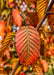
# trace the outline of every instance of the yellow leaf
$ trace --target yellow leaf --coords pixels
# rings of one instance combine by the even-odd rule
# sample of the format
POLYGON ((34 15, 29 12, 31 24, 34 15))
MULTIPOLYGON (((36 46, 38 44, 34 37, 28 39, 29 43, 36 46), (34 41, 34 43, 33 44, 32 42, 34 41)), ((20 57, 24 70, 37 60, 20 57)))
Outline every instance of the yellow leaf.
POLYGON ((43 72, 41 67, 36 64, 32 66, 33 70, 35 74, 36 75, 43 75, 43 72))
POLYGON ((8 29, 11 31, 12 30, 12 26, 10 25, 8 25, 8 29))
POLYGON ((12 33, 8 33, 6 37, 2 43, 2 48, 0 50, 0 56, 1 58, 4 53, 10 42, 15 35, 15 32, 10 32, 12 33))
POLYGON ((21 72, 22 68, 22 64, 21 66, 19 66, 15 73, 15 75, 17 75, 21 72))
POLYGON ((49 0, 37 0, 37 10, 39 21, 41 20, 45 12, 49 2, 49 0))
POLYGON ((15 68, 17 61, 20 59, 16 58, 11 59, 13 60, 12 69, 14 69, 14 66, 15 68))
POLYGON ((15 0, 9 0, 9 2, 13 2, 15 0))
POLYGON ((44 37, 42 33, 41 32, 41 37, 43 40, 44 37))

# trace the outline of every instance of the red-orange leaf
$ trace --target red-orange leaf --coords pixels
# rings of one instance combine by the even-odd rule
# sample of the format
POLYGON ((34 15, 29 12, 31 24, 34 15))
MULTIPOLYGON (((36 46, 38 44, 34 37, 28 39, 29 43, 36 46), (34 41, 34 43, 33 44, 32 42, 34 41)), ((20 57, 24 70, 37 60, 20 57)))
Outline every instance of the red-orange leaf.
POLYGON ((3 21, 1 22, 0 23, 0 35, 2 38, 3 40, 4 36, 5 26, 5 22, 3 21))
POLYGON ((15 23, 20 27, 21 27, 22 23, 22 16, 21 18, 19 10, 15 9, 12 11, 13 18, 15 23))
POLYGON ((16 36, 16 45, 17 53, 20 59, 24 66, 25 65, 29 65, 34 63, 35 61, 35 59, 36 61, 40 53, 40 41, 39 34, 35 28, 31 26, 27 26, 25 27, 26 26, 22 27, 17 31, 16 36))
POLYGON ((40 61, 43 67, 45 74, 47 72, 48 68, 48 63, 44 60, 41 58, 40 57, 40 61))

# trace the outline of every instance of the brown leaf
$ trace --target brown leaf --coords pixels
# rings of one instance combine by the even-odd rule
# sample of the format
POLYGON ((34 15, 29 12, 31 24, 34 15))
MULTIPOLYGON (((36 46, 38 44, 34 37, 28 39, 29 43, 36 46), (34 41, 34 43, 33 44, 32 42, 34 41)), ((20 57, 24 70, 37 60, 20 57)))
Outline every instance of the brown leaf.
POLYGON ((37 12, 27 12, 27 17, 30 23, 31 24, 35 26, 35 28, 37 24, 39 20, 38 21, 38 17, 37 12))
MULTIPOLYGON (((48 24, 50 25, 51 29, 52 30, 53 30, 54 22, 54 14, 49 14, 47 18, 48 20, 48 24)), ((54 12, 54 5, 53 5, 50 11, 50 12, 54 12)))

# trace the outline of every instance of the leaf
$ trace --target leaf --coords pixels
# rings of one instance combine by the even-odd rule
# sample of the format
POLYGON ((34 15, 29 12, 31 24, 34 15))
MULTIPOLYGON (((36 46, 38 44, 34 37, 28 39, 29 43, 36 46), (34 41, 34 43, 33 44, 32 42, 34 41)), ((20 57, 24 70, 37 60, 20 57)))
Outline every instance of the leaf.
POLYGON ((21 66, 23 65, 19 66, 15 73, 15 75, 18 75, 21 71, 23 67, 21 66))
POLYGON ((1 0, 1 11, 3 9, 4 5, 4 0, 1 0))
POLYGON ((37 12, 28 12, 27 15, 28 21, 29 19, 30 24, 36 27, 39 20, 38 21, 38 17, 37 12))
POLYGON ((13 26, 9 25, 8 26, 9 31, 12 31, 12 27, 13 26))
POLYGON ((42 64, 44 72, 46 73, 48 69, 48 63, 44 60, 41 58, 40 59, 40 63, 42 64))
POLYGON ((8 17, 9 13, 10 15, 10 10, 5 10, 0 14, 3 16, 8 17))
POLYGON ((31 7, 34 9, 35 8, 35 4, 33 3, 31 3, 31 7))
POLYGON ((51 45, 49 53, 52 57, 53 56, 53 52, 54 48, 53 43, 52 46, 51 45))
POLYGON ((7 27, 5 28, 6 34, 10 32, 9 31, 7 27))
POLYGON ((0 58, 4 53, 5 51, 12 39, 15 35, 15 32, 11 32, 13 33, 8 33, 6 37, 2 43, 2 48, 0 48, 0 58))
POLYGON ((4 32, 5 28, 5 22, 3 21, 1 22, 0 23, 0 32, 4 32))
POLYGON ((42 69, 39 65, 35 64, 33 64, 32 68, 35 74, 36 75, 43 75, 43 73, 42 69))
POLYGON ((12 8, 16 3, 8 1, 9 6, 12 8))
POLYGON ((10 58, 10 54, 8 50, 8 47, 5 52, 6 55, 9 60, 10 58))
POLYGON ((15 23, 20 27, 21 27, 22 23, 22 16, 21 18, 19 10, 15 9, 12 11, 13 18, 15 23))
POLYGON ((36 2, 36 0, 24 0, 22 1, 26 1, 25 2, 27 5, 31 3, 36 2))
MULTIPOLYGON (((54 14, 49 14, 47 18, 48 19, 48 23, 50 26, 51 30, 53 30, 54 22, 54 14)), ((50 12, 54 12, 54 3, 50 11, 50 12)))
POLYGON ((3 41, 5 29, 5 22, 3 21, 1 22, 0 23, 0 35, 3 41))
POLYGON ((37 10, 39 21, 41 20, 45 12, 49 2, 49 0, 37 0, 37 10))
POLYGON ((27 75, 25 73, 21 73, 20 75, 27 75))
POLYGON ((15 0, 8 0, 9 2, 13 2, 15 0))
POLYGON ((17 58, 13 58, 11 61, 12 65, 12 69, 14 69, 16 65, 18 60, 20 59, 17 58))
POLYGON ((35 59, 36 61, 40 53, 40 41, 39 34, 35 28, 31 26, 25 26, 27 27, 22 27, 17 31, 16 36, 16 47, 17 53, 20 59, 23 64, 24 65, 28 65, 34 63, 35 59))

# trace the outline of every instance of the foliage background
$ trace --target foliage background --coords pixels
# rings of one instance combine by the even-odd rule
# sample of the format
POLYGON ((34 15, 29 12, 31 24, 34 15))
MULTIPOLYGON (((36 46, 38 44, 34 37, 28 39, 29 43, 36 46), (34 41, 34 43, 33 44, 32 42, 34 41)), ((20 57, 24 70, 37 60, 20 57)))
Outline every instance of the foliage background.
MULTIPOLYGON (((40 4, 40 7, 36 5, 38 5, 38 4, 36 0, 32 1, 34 0, 0 0, 0 6, 1 4, 0 13, 0 28, 1 26, 0 31, 0 48, 1 50, 2 46, 8 46, 6 45, 7 41, 5 39, 5 43, 4 41, 5 45, 3 45, 3 42, 8 33, 17 32, 17 30, 18 30, 20 26, 26 26, 28 23, 33 26, 36 27, 37 25, 40 21, 43 16, 45 11, 47 10, 43 8, 43 10, 41 10, 41 4, 40 4), (20 23, 16 24, 17 21, 14 20, 13 17, 12 13, 13 9, 18 9, 20 6, 20 11, 23 17, 22 22, 20 19, 20 23), (5 22, 5 28, 4 25, 1 25, 1 22, 5 22), (40 9, 40 13, 39 11, 40 9), (25 20, 26 18, 26 22, 25 20)), ((54 73, 54 14, 52 15, 53 14, 49 14, 45 20, 42 25, 39 29, 39 30, 41 45, 40 53, 43 59, 47 61, 48 66, 49 66, 47 70, 46 75, 49 75, 50 72, 50 75, 53 75, 54 73)), ((0 74, 7 75, 9 75, 12 71, 14 68, 16 64, 19 59, 16 51, 16 47, 15 36, 13 38, 12 40, 11 38, 10 44, 9 44, 7 49, 5 49, 5 51, 3 55, 4 56, 2 56, 3 51, 3 50, 1 51, 0 56, 1 56, 0 59, 0 74)), ((44 71, 46 68, 46 67, 43 68, 40 63, 40 60, 37 60, 35 64, 35 65, 33 63, 33 67, 34 66, 36 65, 38 67, 32 68, 31 66, 24 75, 35 75, 33 74, 37 73, 41 72, 41 75, 43 75, 44 71), (43 69, 43 71, 40 70, 43 69)), ((19 75, 27 69, 27 67, 22 65, 21 61, 20 64, 14 75, 19 75)), ((54 12, 54 5, 53 5, 50 11, 53 12, 54 12)), ((45 4, 46 3, 42 4, 43 5, 44 5, 44 6, 46 9, 48 4, 49 0, 45 6, 45 4)), ((43 0, 40 0, 41 3, 43 3, 41 1, 43 0)), ((15 35, 15 33, 13 34, 14 36, 15 35)), ((9 34, 8 36, 10 36, 9 34)), ((7 38, 8 40, 8 37, 7 38)))

